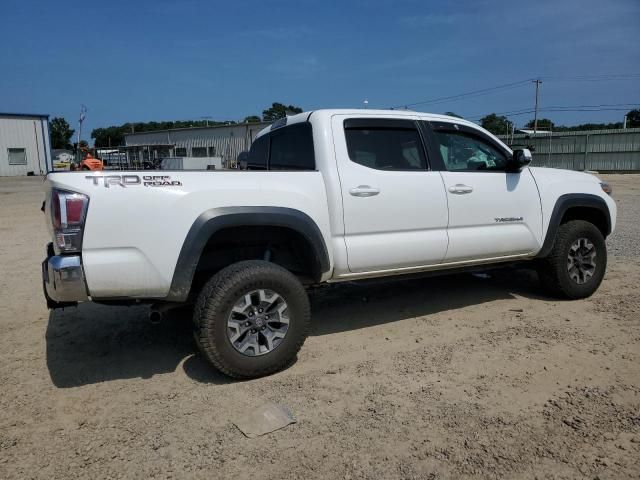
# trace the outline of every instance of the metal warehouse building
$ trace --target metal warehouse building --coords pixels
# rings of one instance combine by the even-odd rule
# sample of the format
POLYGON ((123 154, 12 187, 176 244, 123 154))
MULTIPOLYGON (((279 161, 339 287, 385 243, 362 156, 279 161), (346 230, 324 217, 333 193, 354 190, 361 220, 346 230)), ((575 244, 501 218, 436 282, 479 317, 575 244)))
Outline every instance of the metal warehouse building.
POLYGON ((170 157, 198 157, 221 158, 224 166, 231 167, 241 151, 248 150, 257 133, 271 123, 265 122, 246 123, 193 128, 187 128, 135 133, 125 135, 125 149, 129 163, 138 163, 170 157))
POLYGON ((52 170, 52 164, 50 150, 50 139, 48 123, 49 115, 34 114, 0 113, 0 176, 42 175, 52 170))
POLYGON ((499 136, 503 141, 514 146, 528 147, 533 150, 533 166, 539 166, 577 170, 590 170, 618 172, 640 171, 640 128, 629 128, 625 129, 555 132, 539 133, 535 135, 524 134, 514 135, 510 138, 506 136, 499 136))

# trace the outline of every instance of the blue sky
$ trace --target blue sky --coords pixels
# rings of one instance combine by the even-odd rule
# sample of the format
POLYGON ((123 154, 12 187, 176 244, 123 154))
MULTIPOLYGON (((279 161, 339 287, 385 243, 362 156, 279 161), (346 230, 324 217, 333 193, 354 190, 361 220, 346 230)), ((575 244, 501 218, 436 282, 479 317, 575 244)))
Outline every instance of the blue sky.
MULTIPOLYGON (((66 118, 74 127, 81 102, 89 107, 84 130, 132 121, 197 119, 203 116, 237 120, 260 112, 274 101, 298 105, 307 110, 328 107, 360 107, 366 97, 370 107, 386 107, 406 104, 544 76, 541 92, 541 107, 640 103, 640 78, 557 78, 591 75, 640 74, 640 0, 470 1, 383 0, 325 1, 195 1, 135 0, 85 1, 4 0, 0 1, 0 111, 45 113, 66 118)), ((531 108, 534 98, 533 83, 442 103, 415 106, 419 110, 436 112, 453 111, 468 117, 531 108)), ((593 121, 620 121, 624 111, 542 113, 558 123, 571 124, 593 121)), ((513 116, 517 125, 526 122, 532 115, 513 116)))

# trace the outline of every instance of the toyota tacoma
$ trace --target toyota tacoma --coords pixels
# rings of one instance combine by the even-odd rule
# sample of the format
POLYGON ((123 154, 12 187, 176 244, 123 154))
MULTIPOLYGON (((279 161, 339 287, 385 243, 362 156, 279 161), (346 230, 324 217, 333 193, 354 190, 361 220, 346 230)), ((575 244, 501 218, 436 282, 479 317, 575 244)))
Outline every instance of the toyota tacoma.
POLYGON ((318 284, 423 272, 456 271, 527 262, 537 270, 542 283, 551 294, 570 299, 586 298, 598 288, 605 273, 607 258, 605 239, 615 227, 616 207, 608 187, 591 174, 529 166, 532 154, 526 149, 511 150, 495 136, 475 124, 459 118, 406 111, 320 110, 282 118, 260 132, 243 158, 243 170, 201 172, 179 171, 109 171, 50 173, 46 179, 45 214, 52 239, 43 264, 44 292, 50 309, 89 301, 112 305, 148 303, 156 310, 192 304, 195 341, 211 364, 229 376, 243 379, 266 375, 286 367, 295 357, 310 330, 310 311, 307 289, 318 284))

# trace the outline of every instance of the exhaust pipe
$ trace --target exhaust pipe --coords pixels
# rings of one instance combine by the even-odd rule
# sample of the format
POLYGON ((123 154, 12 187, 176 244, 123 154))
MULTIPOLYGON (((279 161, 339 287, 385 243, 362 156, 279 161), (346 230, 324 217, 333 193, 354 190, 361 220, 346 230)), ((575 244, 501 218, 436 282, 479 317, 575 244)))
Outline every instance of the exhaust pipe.
POLYGON ((170 303, 158 303, 156 304, 152 304, 150 308, 149 316, 149 320, 152 324, 157 325, 165 318, 166 312, 176 307, 170 303))
POLYGON ((164 302, 162 303, 157 303, 151 305, 148 318, 151 323, 155 325, 159 324, 162 320, 166 318, 168 312, 183 308, 190 304, 178 303, 164 302))
POLYGON ((154 325, 158 325, 162 320, 164 315, 161 311, 154 309, 152 309, 149 314, 149 319, 150 323, 154 325))

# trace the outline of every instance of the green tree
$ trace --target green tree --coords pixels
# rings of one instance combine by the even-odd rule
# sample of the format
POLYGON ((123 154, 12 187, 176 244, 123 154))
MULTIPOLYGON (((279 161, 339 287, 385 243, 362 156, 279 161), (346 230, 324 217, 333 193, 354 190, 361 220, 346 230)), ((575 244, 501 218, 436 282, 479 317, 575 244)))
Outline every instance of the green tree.
POLYGON ((627 113, 627 127, 633 128, 634 127, 640 127, 640 109, 633 109, 627 113))
POLYGON ((257 123, 262 121, 260 117, 256 115, 250 115, 252 116, 247 116, 243 121, 243 123, 257 123))
POLYGON ((301 113, 303 110, 300 108, 292 105, 286 106, 283 104, 276 102, 274 102, 271 107, 263 111, 263 121, 274 121, 283 118, 287 115, 287 112, 294 113, 301 113))
POLYGON ((570 126, 564 126, 554 125, 553 129, 555 132, 568 131, 580 131, 599 130, 620 129, 624 126, 622 122, 617 122, 613 123, 591 123, 581 124, 570 126))
POLYGON ((460 118, 465 118, 460 115, 450 111, 446 112, 444 112, 444 115, 460 118))
MULTIPOLYGON (((540 130, 544 130, 548 131, 553 130, 554 126, 555 126, 553 122, 551 120, 544 118, 540 118, 537 122, 537 129, 540 130)), ((535 120, 531 120, 524 126, 529 129, 533 129, 534 128, 535 120)))
POLYGON ((120 126, 112 126, 104 128, 100 128, 94 129, 91 133, 91 138, 94 139, 94 144, 96 148, 116 147, 124 144, 124 135, 131 132, 131 128, 129 124, 127 124, 120 126))
POLYGON ((481 126, 492 133, 496 135, 504 135, 510 133, 513 125, 505 116, 499 116, 494 113, 487 115, 480 120, 481 126))
POLYGON ((74 130, 70 128, 68 123, 64 118, 58 117, 54 117, 49 123, 49 127, 51 138, 52 148, 57 149, 70 149, 72 146, 70 141, 74 133, 74 130))

